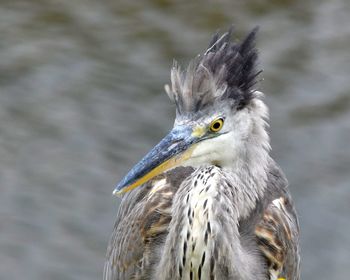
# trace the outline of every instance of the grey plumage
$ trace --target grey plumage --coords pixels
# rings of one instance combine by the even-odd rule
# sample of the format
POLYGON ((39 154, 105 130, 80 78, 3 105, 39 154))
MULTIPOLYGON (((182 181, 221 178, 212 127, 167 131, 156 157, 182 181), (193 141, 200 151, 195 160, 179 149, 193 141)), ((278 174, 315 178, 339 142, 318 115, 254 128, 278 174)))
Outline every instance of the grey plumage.
MULTIPOLYGON (((104 273, 104 280, 127 279, 191 279, 274 280, 278 279, 299 280, 299 229, 297 217, 288 189, 287 182, 281 170, 269 155, 269 138, 266 131, 267 109, 262 100, 263 95, 253 88, 259 72, 256 68, 257 52, 254 46, 256 29, 240 43, 233 44, 230 40, 231 32, 215 36, 206 52, 191 63, 187 71, 183 72, 175 65, 171 73, 172 87, 166 87, 166 91, 177 107, 176 127, 190 127, 193 134, 178 138, 172 143, 166 143, 169 150, 180 141, 186 142, 188 137, 188 153, 181 151, 184 157, 171 153, 178 167, 151 178, 143 185, 125 194, 118 212, 115 227, 108 247, 104 273), (212 124, 221 124, 218 130, 212 124)), ((154 151, 150 153, 157 165, 136 167, 147 169, 147 174, 159 168, 159 160, 154 158, 154 151)), ((133 183, 143 179, 139 176, 132 179, 132 174, 145 174, 141 170, 130 172, 125 181, 133 183)), ((146 156, 142 162, 148 164, 150 156, 146 156)), ((127 187, 121 184, 117 190, 127 187)), ((156 148, 163 147, 162 141, 156 148)))
POLYGON ((180 114, 198 112, 208 106, 213 106, 213 103, 223 101, 229 101, 233 103, 240 109, 247 105, 253 97, 253 87, 256 83, 257 76, 261 71, 256 70, 257 55, 257 51, 255 47, 255 39, 257 27, 240 43, 235 43, 231 42, 231 37, 232 29, 220 37, 217 33, 211 41, 209 47, 205 53, 196 57, 189 65, 186 71, 182 71, 175 61, 171 73, 171 87, 166 86, 166 91, 171 99, 176 103, 177 111, 180 114))

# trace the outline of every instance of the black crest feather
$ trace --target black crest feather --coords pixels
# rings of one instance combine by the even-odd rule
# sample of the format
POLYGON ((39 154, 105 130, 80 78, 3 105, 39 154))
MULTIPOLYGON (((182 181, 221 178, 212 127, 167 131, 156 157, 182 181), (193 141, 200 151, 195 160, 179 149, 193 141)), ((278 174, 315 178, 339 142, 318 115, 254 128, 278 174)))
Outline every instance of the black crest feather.
POLYGON ((171 88, 166 84, 166 90, 170 98, 176 103, 177 111, 179 114, 195 112, 203 109, 217 100, 232 100, 239 110, 246 106, 254 96, 254 86, 257 81, 257 77, 261 71, 256 70, 258 54, 257 50, 255 46, 256 34, 259 28, 254 28, 241 42, 235 43, 231 41, 232 33, 232 28, 228 31, 220 36, 218 33, 214 35, 210 43, 209 47, 204 54, 198 56, 190 63, 186 71, 182 71, 175 61, 171 73, 171 88))

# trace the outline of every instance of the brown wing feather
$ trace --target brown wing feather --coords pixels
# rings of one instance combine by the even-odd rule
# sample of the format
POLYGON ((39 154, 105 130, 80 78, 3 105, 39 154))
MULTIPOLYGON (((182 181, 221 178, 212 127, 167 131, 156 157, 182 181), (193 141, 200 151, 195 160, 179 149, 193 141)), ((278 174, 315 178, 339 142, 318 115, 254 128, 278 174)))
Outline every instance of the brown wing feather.
POLYGON ((159 257, 159 252, 164 243, 168 230, 168 226, 171 220, 171 210, 173 197, 180 184, 193 170, 190 168, 179 167, 160 176, 140 187, 128 193, 124 196, 118 211, 116 223, 107 250, 107 259, 104 269, 104 280, 150 279, 154 264, 158 263, 159 257))
POLYGON ((266 208, 261 219, 257 224, 255 228, 255 233, 257 237, 259 247, 263 253, 267 260, 270 275, 270 279, 274 279, 299 280, 299 259, 298 244, 299 228, 294 209, 290 202, 290 199, 286 196, 281 196, 270 203, 266 208))

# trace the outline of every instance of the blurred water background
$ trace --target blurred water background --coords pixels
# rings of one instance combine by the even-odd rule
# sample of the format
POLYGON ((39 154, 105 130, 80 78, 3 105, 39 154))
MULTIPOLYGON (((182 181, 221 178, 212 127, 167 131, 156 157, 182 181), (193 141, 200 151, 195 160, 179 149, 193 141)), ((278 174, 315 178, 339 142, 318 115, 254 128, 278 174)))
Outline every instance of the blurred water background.
POLYGON ((169 82, 169 72, 173 57, 184 63, 205 49, 212 34, 218 29, 224 30, 234 22, 239 37, 257 25, 261 27, 257 43, 261 54, 260 64, 264 71, 260 89, 265 92, 271 115, 271 136, 274 157, 286 172, 299 213, 302 231, 302 279, 348 279, 350 272, 350 69, 350 4, 349 0, 289 1, 250 0, 246 1, 204 1, 198 2, 159 0, 149 1, 36 0, 27 1, 0 0, 0 279, 101 279, 107 241, 112 230, 119 200, 112 196, 113 185, 171 128, 174 116, 174 108, 163 92, 163 84, 169 82))

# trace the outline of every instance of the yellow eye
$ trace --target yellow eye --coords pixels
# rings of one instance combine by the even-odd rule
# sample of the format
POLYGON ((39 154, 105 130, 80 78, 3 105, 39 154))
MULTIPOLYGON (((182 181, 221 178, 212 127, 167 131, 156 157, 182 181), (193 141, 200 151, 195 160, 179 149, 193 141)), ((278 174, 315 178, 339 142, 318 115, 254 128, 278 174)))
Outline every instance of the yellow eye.
POLYGON ((221 118, 214 120, 210 125, 210 131, 215 132, 217 132, 221 130, 223 126, 224 122, 225 121, 221 118))

